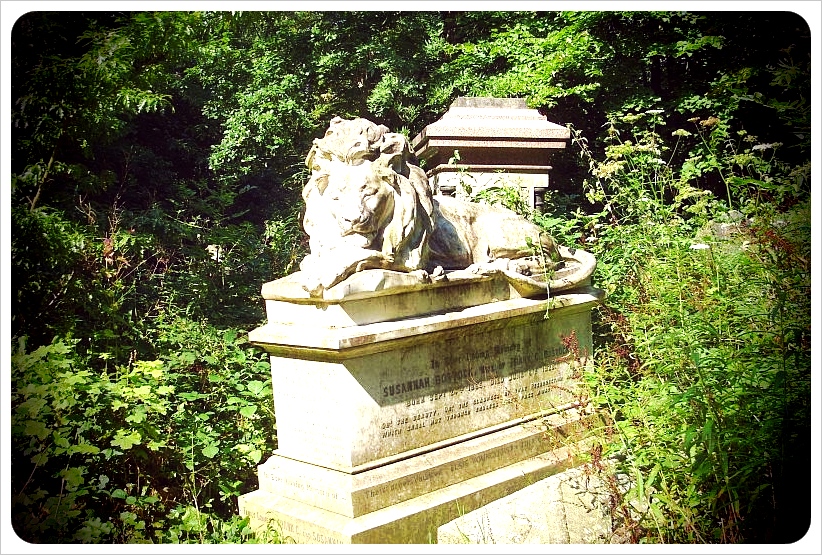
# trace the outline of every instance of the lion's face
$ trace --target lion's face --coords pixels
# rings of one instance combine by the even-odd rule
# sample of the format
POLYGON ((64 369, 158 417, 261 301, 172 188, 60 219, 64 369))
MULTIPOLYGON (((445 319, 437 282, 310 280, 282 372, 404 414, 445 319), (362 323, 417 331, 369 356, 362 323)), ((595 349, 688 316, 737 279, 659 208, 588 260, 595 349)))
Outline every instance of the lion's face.
POLYGON ((335 219, 342 236, 357 234, 372 238, 383 228, 393 215, 395 200, 395 191, 387 181, 387 177, 374 162, 362 159, 359 164, 354 165, 337 161, 331 162, 325 177, 327 184, 323 193, 328 210, 335 219))

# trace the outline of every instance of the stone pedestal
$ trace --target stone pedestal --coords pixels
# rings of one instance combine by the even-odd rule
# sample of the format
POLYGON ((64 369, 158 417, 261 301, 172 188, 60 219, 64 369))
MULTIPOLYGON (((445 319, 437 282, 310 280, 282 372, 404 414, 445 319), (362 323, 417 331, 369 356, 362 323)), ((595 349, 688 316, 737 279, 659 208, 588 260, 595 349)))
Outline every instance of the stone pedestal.
POLYGON ((518 187, 532 209, 540 210, 543 197, 549 186, 550 161, 551 153, 565 148, 570 139, 570 132, 566 127, 550 122, 536 110, 528 109, 524 99, 510 98, 461 97, 456 99, 441 119, 427 126, 412 142, 416 155, 423 163, 432 186, 441 193, 460 196, 465 187, 474 192, 496 186, 518 187), (452 161, 455 150, 459 152, 459 161, 452 161))
POLYGON ((270 353, 279 449, 259 469, 259 490, 240 497, 240 510, 258 525, 270 523, 299 543, 435 543, 439 526, 570 466, 585 448, 585 432, 597 424, 578 386, 591 355, 591 307, 602 299, 603 292, 587 285, 546 298, 522 298, 503 276, 466 276, 457 272, 436 284, 404 284, 408 275, 369 269, 326 291, 323 299, 310 298, 299 288, 296 274, 263 286, 269 323, 249 333, 250 341, 270 353))

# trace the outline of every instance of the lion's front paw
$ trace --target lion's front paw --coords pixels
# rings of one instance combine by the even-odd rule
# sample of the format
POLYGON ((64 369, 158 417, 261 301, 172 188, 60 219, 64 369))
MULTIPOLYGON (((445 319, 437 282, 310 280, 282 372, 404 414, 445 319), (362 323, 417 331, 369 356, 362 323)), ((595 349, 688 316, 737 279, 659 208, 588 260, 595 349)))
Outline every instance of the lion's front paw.
POLYGON ((301 282, 302 288, 308 292, 313 297, 322 297, 325 287, 323 286, 321 278, 317 275, 313 273, 308 273, 302 276, 301 282))
POLYGON ((420 283, 431 283, 431 278, 429 274, 426 270, 422 269, 414 270, 408 273, 416 277, 420 280, 420 283))
POLYGON ((435 283, 448 280, 447 274, 445 272, 442 266, 437 266, 429 276, 432 282, 435 283))

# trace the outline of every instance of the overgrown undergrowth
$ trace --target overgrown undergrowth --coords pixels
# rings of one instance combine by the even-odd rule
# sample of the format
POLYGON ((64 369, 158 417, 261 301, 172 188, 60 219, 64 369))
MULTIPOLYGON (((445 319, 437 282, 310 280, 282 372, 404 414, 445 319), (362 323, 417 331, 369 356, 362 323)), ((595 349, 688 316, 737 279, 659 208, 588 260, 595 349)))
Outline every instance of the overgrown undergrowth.
MULTIPOLYGON (((764 166, 753 140, 743 154, 756 159, 765 173, 753 188, 744 167, 728 164, 725 178, 735 210, 708 191, 694 188, 683 170, 675 172, 659 159, 664 147, 656 131, 623 141, 614 129, 615 140, 606 161, 589 159, 594 179, 588 186, 588 197, 605 205, 598 215, 581 214, 565 224, 569 240, 579 236, 599 260, 595 283, 609 292, 606 302, 596 311, 595 370, 587 377, 594 403, 612 416, 603 457, 616 458, 618 471, 634 477, 634 487, 624 496, 615 492, 615 525, 628 528, 634 541, 674 543, 792 542, 804 536, 810 523, 810 382, 810 205, 793 169, 764 166), (636 500, 648 509, 638 517, 619 509, 636 500)), ((702 128, 708 136, 718 131, 702 128)))
POLYGON ((256 483, 256 464, 277 445, 268 358, 251 347, 236 330, 221 330, 180 317, 157 323, 155 342, 163 356, 154 360, 131 359, 127 365, 107 364, 108 355, 102 352, 103 367, 79 353, 71 342, 59 339, 30 351, 21 338, 13 356, 12 433, 14 437, 12 523, 22 539, 32 543, 185 542, 202 543, 254 541, 246 521, 236 516, 236 496, 256 483))

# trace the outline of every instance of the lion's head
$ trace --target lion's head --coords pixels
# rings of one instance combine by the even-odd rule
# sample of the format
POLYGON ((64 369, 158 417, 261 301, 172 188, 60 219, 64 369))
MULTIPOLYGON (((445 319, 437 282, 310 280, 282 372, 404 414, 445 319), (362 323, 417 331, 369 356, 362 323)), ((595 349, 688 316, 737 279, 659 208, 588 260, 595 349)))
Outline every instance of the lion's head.
POLYGON ((324 164, 324 168, 314 177, 316 186, 322 190, 322 198, 326 209, 336 222, 340 236, 359 235, 365 240, 361 246, 367 247, 389 224, 394 215, 395 197, 399 192, 394 186, 394 180, 385 167, 378 162, 360 160, 354 164, 332 160, 324 164))
MULTIPOLYGON (((338 266, 354 264, 361 270, 363 265, 403 271, 424 269, 427 261, 427 242, 433 227, 435 207, 426 175, 416 164, 406 138, 401 134, 389 133, 387 128, 362 119, 345 120, 336 117, 323 138, 315 140, 305 162, 313 173, 303 190, 306 212, 303 221, 305 231, 309 234, 311 253, 300 267, 307 271, 318 271, 324 262, 338 266)), ((329 270, 347 273, 349 268, 329 270)))

